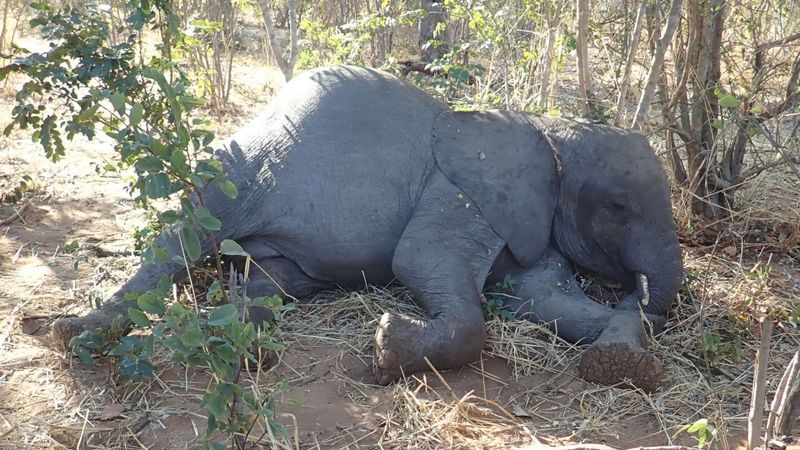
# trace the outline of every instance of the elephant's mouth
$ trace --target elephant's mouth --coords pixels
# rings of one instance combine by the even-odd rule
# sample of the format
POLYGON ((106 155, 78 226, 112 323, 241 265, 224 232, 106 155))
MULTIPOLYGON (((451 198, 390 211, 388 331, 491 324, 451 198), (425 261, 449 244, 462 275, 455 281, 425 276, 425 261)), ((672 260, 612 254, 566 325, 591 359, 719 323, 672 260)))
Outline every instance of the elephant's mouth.
POLYGON ((642 305, 647 306, 650 301, 650 296, 649 285, 647 277, 645 274, 637 272, 635 275, 637 290, 640 295, 640 301, 642 305))

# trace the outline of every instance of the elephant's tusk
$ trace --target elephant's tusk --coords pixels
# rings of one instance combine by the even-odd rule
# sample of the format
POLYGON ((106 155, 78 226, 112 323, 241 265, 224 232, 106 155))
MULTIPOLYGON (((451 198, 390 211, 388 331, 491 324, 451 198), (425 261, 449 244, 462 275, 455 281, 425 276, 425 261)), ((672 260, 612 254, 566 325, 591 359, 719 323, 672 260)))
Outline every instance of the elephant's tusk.
POLYGON ((650 298, 647 276, 641 273, 637 273, 636 276, 637 287, 640 293, 641 297, 640 298, 642 305, 648 306, 650 298))

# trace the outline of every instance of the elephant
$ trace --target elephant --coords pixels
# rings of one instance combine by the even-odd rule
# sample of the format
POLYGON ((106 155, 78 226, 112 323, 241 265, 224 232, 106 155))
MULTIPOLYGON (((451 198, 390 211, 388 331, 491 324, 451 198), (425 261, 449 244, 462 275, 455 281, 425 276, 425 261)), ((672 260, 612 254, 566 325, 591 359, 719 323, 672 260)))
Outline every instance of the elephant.
MULTIPOLYGON (((458 112, 404 80, 379 70, 349 66, 336 66, 307 71, 286 84, 264 112, 226 141, 216 153, 240 195, 232 201, 216 187, 204 187, 205 206, 224 224, 215 238, 235 240, 270 276, 254 275, 248 287, 250 294, 302 298, 331 287, 400 282, 427 313, 426 321, 386 312, 380 319, 374 338, 374 372, 377 382, 385 385, 408 374, 430 369, 426 359, 437 369, 455 368, 480 358, 486 335, 481 300, 483 290, 509 275, 518 281, 515 295, 503 307, 517 318, 548 323, 567 341, 589 344, 578 365, 579 374, 589 381, 655 389, 663 370, 662 362, 647 349, 648 331, 660 331, 683 276, 681 252, 673 219, 667 179, 657 157, 642 134, 607 126, 505 110, 458 112), (623 284, 629 293, 613 308, 593 301, 580 290, 572 268, 582 268, 623 284)), ((64 345, 83 330, 108 327, 115 318, 124 317, 131 303, 124 294, 153 288, 162 275, 185 276, 185 266, 170 260, 143 265, 104 305, 85 316, 58 319, 53 326, 54 340, 64 345)), ((155 243, 170 254, 181 255, 178 236, 163 231, 155 243)), ((202 254, 209 255, 212 245, 204 240, 202 254)), ((254 306, 250 318, 264 315, 254 306)))

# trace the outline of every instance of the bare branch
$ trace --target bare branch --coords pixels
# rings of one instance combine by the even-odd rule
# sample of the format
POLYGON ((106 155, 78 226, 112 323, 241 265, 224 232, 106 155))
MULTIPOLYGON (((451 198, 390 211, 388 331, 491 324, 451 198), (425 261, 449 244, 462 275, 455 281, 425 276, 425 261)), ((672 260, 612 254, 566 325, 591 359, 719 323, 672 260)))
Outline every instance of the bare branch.
POLYGON ((626 63, 619 89, 619 94, 616 107, 617 109, 615 122, 618 126, 622 123, 624 114, 624 105, 627 95, 628 88, 630 84, 630 77, 633 64, 635 60, 635 56, 638 48, 642 26, 648 2, 641 1, 637 14, 629 45, 626 63))
POLYGON ((794 162, 792 158, 788 156, 784 150, 784 146, 776 142, 775 138, 770 134, 766 128, 764 128, 760 123, 759 126, 763 134, 770 142, 786 163, 792 170, 796 176, 800 179, 800 169, 794 162))
POLYGON ((759 45, 756 49, 755 53, 758 54, 762 53, 767 50, 774 47, 781 46, 794 41, 800 39, 800 31, 798 33, 776 40, 766 43, 759 45))
POLYGON ((647 82, 640 98, 636 113, 631 124, 632 129, 641 129, 643 123, 653 97, 656 85, 661 73, 664 61, 665 53, 671 42, 679 21, 682 2, 682 0, 673 0, 665 27, 656 45, 656 50, 653 56, 649 71, 647 77, 647 82))
POLYGON ((263 22, 268 36, 269 44, 276 62, 284 76, 287 83, 293 76, 294 66, 298 58, 297 32, 296 28, 295 5, 294 0, 288 0, 287 5, 289 9, 289 14, 290 40, 291 50, 288 60, 284 55, 276 34, 271 12, 269 0, 258 0, 258 4, 262 12, 263 22))
POLYGON ((557 28, 560 20, 562 5, 562 0, 556 0, 554 5, 549 1, 544 1, 545 14, 547 18, 548 29, 546 35, 544 49, 542 52, 539 63, 540 75, 540 83, 537 101, 537 106, 542 109, 547 108, 549 101, 549 92, 553 58, 557 28))
POLYGON ((576 13, 578 21, 577 38, 577 67, 580 97, 581 97, 581 112, 584 117, 588 117, 591 109, 589 104, 591 93, 591 78, 589 74, 588 49, 588 38, 589 28, 588 23, 589 11, 588 0, 577 0, 576 5, 576 13))

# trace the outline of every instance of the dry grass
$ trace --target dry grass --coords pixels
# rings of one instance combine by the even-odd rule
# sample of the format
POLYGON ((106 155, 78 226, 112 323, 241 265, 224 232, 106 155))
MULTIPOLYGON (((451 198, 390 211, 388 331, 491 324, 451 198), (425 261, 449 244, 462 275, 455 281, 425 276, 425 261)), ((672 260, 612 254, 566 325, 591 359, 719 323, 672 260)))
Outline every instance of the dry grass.
MULTIPOLYGON (((574 424, 574 431, 564 441, 579 441, 588 437, 612 434, 620 422, 638 419, 657 422, 659 431, 651 436, 637 436, 651 442, 671 444, 679 427, 705 417, 720 431, 720 438, 744 431, 752 373, 752 358, 758 338, 748 334, 749 323, 731 323, 731 302, 741 293, 759 293, 758 301, 768 302, 793 297, 796 306, 799 292, 776 290, 772 285, 739 272, 717 273, 714 269, 731 269, 716 260, 710 270, 706 258, 689 256, 687 267, 691 270, 701 264, 715 289, 697 294, 706 280, 697 279, 687 285, 687 294, 681 295, 667 332, 658 340, 652 341, 652 350, 664 361, 666 368, 662 388, 651 394, 635 390, 586 385, 576 391, 573 364, 580 355, 580 348, 562 341, 545 327, 532 323, 495 320, 489 322, 487 355, 506 358, 516 380, 536 374, 545 381, 517 393, 509 404, 521 405, 522 415, 509 414, 505 406, 471 392, 464 394, 430 387, 426 378, 416 376, 396 385, 392 393, 392 407, 386 417, 379 444, 389 447, 448 448, 504 447, 510 444, 539 443, 536 437, 563 430, 557 424, 574 424), (703 333, 722 335, 739 331, 741 340, 734 343, 722 342, 722 348, 703 351, 703 333), (568 394, 563 407, 536 413, 555 393, 568 394)), ((336 301, 336 306, 322 305, 304 308, 302 317, 292 316, 286 338, 305 346, 308 339, 331 343, 361 354, 368 350, 375 324, 384 310, 415 314, 405 291, 370 289, 365 292, 345 294, 336 301)), ((776 380, 799 342, 800 334, 790 326, 781 326, 774 337, 769 379, 776 380)), ((471 367, 485 377, 492 377, 476 364, 471 367)), ((376 388, 363 384, 365 390, 376 388)))
MULTIPOLYGON (((352 439, 366 446, 397 448, 507 448, 515 445, 556 444, 613 438, 621 422, 654 422, 658 431, 638 439, 651 444, 674 444, 678 428, 704 417, 719 430, 721 448, 736 445, 724 437, 740 435, 745 426, 752 372, 752 359, 759 339, 751 334, 752 317, 768 306, 800 311, 800 289, 781 268, 770 273, 758 272, 763 264, 732 261, 726 254, 688 250, 685 264, 690 277, 677 301, 667 332, 651 346, 666 366, 662 388, 651 394, 635 390, 591 385, 576 380, 574 366, 582 348, 562 341, 547 328, 530 322, 489 321, 486 356, 507 359, 512 378, 500 380, 477 363, 468 368, 486 382, 519 383, 503 401, 487 397, 480 391, 460 392, 431 375, 411 377, 391 387, 378 387, 338 370, 335 376, 346 388, 348 401, 363 406, 374 391, 387 391, 388 404, 380 414, 379 426, 366 436, 352 439), (715 348, 709 336, 721 338, 715 348)), ((23 383, 16 378, 28 370, 44 397, 65 398, 64 391, 73 392, 63 409, 43 409, 26 423, 6 421, 0 431, 0 442, 12 447, 19 441, 32 448, 72 447, 80 443, 101 448, 137 448, 158 437, 152 430, 171 418, 181 417, 197 439, 204 434, 205 416, 197 406, 210 380, 206 374, 195 374, 171 366, 162 353, 158 358, 159 376, 149 382, 111 387, 103 366, 93 369, 74 367, 81 378, 71 378, 58 354, 45 354, 36 339, 18 332, 18 316, 11 314, 0 329, 15 339, 4 339, 0 367, 7 383, 23 383), (125 411, 111 423, 99 420, 111 405, 125 405, 125 411)), ((404 289, 369 287, 360 292, 327 292, 287 316, 281 338, 291 350, 322 346, 337 348, 334 359, 353 354, 369 363, 373 333, 380 315, 386 311, 422 316, 404 289)), ((786 320, 776 329, 767 379, 777 380, 792 354, 800 345, 800 333, 786 320)), ((306 367, 294 367, 282 374, 290 385, 308 383, 313 367, 323 361, 310 361, 306 367)), ((268 389, 275 380, 273 374, 254 375, 250 382, 268 389)), ((297 441, 292 432, 272 442, 276 447, 293 448, 297 441)), ((317 441, 319 448, 338 448, 339 440, 317 441)), ((30 409, 20 399, 5 399, 7 406, 30 409)), ((768 386, 768 399, 774 391, 775 384, 768 386)), ((285 416, 280 419, 291 426, 291 417, 285 416)))

